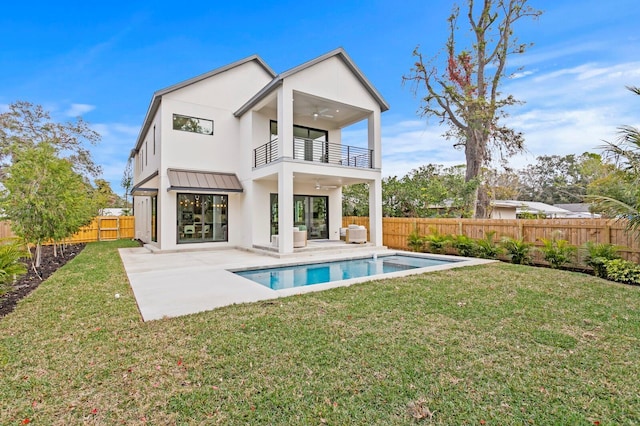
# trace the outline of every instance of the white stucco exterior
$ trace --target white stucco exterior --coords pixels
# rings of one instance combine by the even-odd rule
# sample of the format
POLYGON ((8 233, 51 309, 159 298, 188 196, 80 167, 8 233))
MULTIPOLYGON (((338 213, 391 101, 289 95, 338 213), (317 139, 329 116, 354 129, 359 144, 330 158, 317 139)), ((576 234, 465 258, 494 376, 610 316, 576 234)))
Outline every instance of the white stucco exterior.
POLYGON ((131 158, 134 163, 134 210, 136 218, 136 238, 161 250, 266 246, 277 240, 279 253, 293 252, 293 229, 303 218, 318 229, 310 229, 310 238, 338 239, 342 218, 341 203, 342 185, 368 182, 370 189, 370 241, 376 245, 382 246, 381 177, 381 133, 380 116, 389 106, 341 48, 278 75, 256 55, 159 91, 154 94, 131 158), (168 170, 178 170, 189 178, 192 172, 207 172, 213 176, 235 174, 242 188, 170 182, 168 170), (356 148, 342 145, 342 128, 358 122, 366 122, 367 136, 356 148), (213 121, 213 135, 174 129, 174 113, 207 124, 213 121), (196 238, 192 238, 191 220, 195 220, 196 238), (278 238, 274 240, 274 220, 278 229, 278 238), (277 193, 277 211, 271 203, 277 193), (309 132, 309 136, 300 136, 300 132, 309 132), (272 135, 273 126, 277 126, 277 133, 272 135))

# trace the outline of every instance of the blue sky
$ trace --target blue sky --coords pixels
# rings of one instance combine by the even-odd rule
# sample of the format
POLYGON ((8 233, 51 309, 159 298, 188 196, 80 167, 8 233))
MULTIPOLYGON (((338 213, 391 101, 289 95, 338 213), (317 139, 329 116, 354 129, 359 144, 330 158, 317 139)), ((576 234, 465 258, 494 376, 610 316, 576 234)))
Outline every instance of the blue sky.
MULTIPOLYGON (((383 114, 383 175, 400 175, 429 162, 447 165, 464 164, 464 154, 441 137, 444 130, 435 119, 426 120, 415 115, 420 102, 401 80, 414 63, 411 53, 418 44, 425 58, 440 53, 448 35, 447 20, 454 2, 442 0, 276 2, 177 2, 156 1, 62 2, 8 2, 0 16, 0 112, 17 99, 43 105, 59 121, 80 115, 102 134, 102 141, 93 151, 95 161, 103 166, 104 175, 117 193, 123 193, 119 185, 128 154, 133 146, 154 91, 254 54, 258 54, 278 73, 342 46, 390 104, 392 109, 383 114)), ((511 166, 519 168, 535 161, 537 155, 595 153, 604 140, 615 140, 616 127, 624 124, 640 125, 640 99, 624 88, 629 85, 640 86, 640 9, 636 0, 529 0, 530 5, 545 12, 538 20, 520 21, 514 30, 520 41, 535 43, 524 55, 512 57, 510 65, 524 68, 504 83, 502 90, 527 103, 512 109, 505 123, 525 133, 527 153, 510 159, 511 166)), ((357 128, 344 137, 358 138, 357 128)))

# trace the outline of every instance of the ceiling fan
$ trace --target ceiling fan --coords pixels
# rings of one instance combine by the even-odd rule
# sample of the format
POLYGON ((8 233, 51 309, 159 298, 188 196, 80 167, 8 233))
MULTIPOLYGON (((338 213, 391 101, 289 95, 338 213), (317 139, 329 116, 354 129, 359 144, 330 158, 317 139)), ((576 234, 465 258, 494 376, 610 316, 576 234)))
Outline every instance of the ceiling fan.
POLYGON ((317 109, 316 107, 316 111, 312 113, 312 116, 315 122, 318 118, 334 118, 334 116, 330 114, 326 114, 331 110, 329 108, 317 109))
POLYGON ((316 190, 324 190, 335 189, 339 187, 335 185, 321 185, 317 179, 315 187, 316 190))

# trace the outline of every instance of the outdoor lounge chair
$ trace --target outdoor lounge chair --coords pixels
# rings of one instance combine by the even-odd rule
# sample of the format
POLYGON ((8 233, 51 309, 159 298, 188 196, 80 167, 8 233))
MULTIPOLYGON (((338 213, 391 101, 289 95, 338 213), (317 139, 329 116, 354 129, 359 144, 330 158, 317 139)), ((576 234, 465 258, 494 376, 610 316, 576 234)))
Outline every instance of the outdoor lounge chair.
POLYGON ((367 229, 363 226, 353 224, 348 226, 346 230, 345 241, 347 243, 367 243, 367 229))
POLYGON ((293 230, 293 246, 294 248, 298 248, 305 247, 307 244, 307 232, 305 227, 305 230, 300 230, 299 227, 294 227, 293 230))

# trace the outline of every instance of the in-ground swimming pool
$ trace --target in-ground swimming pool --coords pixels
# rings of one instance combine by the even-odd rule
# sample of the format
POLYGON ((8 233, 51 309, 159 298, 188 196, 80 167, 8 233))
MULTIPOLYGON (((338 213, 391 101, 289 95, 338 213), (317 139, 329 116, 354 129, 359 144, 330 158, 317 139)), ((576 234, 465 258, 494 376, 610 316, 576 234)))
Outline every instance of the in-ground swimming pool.
POLYGON ((236 274, 275 290, 312 285, 369 276, 384 274, 412 269, 455 263, 459 261, 455 259, 440 259, 402 255, 392 255, 381 257, 373 257, 361 259, 353 259, 330 262, 288 266, 253 270, 237 271, 236 274))

